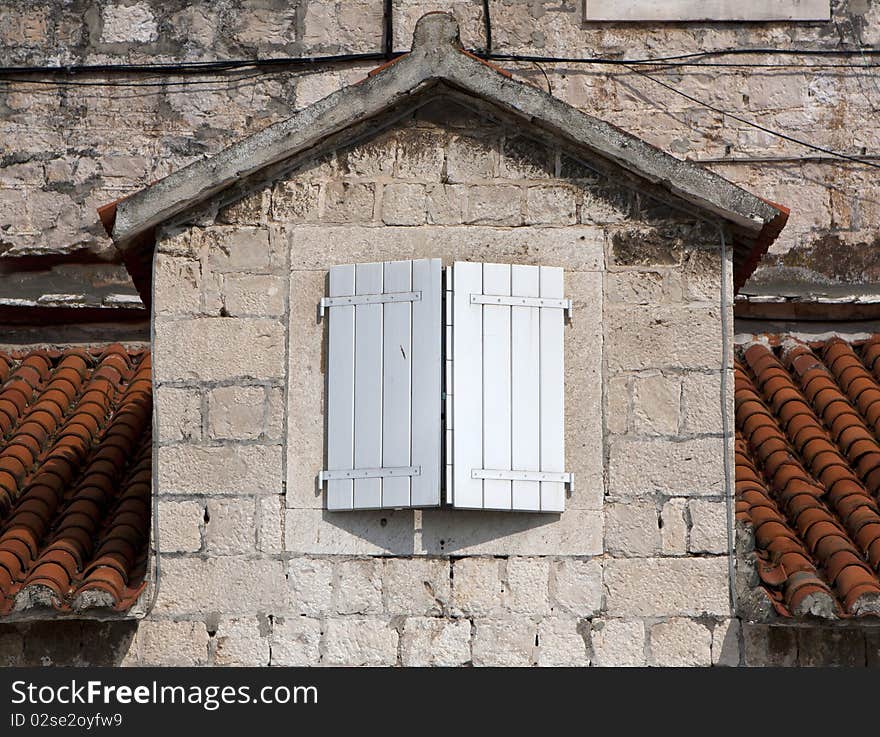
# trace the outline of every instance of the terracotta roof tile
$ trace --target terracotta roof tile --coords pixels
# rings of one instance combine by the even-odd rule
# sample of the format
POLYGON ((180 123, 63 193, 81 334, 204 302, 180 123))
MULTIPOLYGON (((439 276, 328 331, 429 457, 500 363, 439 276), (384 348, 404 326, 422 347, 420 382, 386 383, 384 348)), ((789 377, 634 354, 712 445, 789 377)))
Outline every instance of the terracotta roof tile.
POLYGON ((64 611, 99 606, 124 611, 130 608, 144 588, 150 523, 151 435, 152 400, 149 350, 112 345, 83 349, 0 352, 0 615, 40 603, 64 611))
POLYGON ((756 343, 739 349, 735 368, 736 446, 736 518, 754 528, 758 576, 778 613, 787 617, 814 614, 843 617, 880 614, 880 438, 880 335, 869 340, 852 343, 836 338, 810 345, 792 339, 774 340, 772 346, 756 343))

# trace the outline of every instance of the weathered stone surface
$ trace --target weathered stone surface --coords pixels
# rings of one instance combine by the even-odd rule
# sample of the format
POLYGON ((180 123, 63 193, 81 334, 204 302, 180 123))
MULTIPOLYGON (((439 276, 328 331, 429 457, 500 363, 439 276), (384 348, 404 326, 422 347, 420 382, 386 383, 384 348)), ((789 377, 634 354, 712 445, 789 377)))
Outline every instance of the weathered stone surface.
POLYGON ((474 619, 473 662, 474 666, 489 666, 504 667, 527 666, 535 664, 537 657, 535 641, 537 626, 526 618, 519 617, 512 619, 474 619))
POLYGON ((335 579, 333 587, 333 609, 340 614, 372 614, 381 613, 383 609, 382 592, 382 561, 370 557, 370 559, 343 561, 335 565, 335 579))
POLYGON ((206 250, 206 263, 211 270, 222 272, 265 272, 271 268, 269 233, 267 228, 221 226, 204 230, 200 236, 206 250))
POLYGON ((664 504, 661 513, 661 519, 663 526, 661 530, 661 548, 664 555, 685 555, 687 551, 687 540, 688 528, 686 518, 687 499, 682 498, 673 498, 664 504))
POLYGON ((247 316, 270 317, 278 316, 284 314, 284 280, 280 277, 263 275, 229 274, 224 276, 222 294, 223 304, 228 315, 232 317, 247 316))
POLYGON ((864 667, 866 663, 865 639, 864 633, 855 629, 837 630, 819 627, 797 629, 797 665, 803 667, 864 667))
POLYGON ((158 36, 158 30, 156 20, 147 3, 137 3, 132 5, 115 4, 103 7, 101 40, 105 43, 123 43, 138 42, 142 43, 156 40, 158 36))
POLYGON ((203 522, 205 507, 204 503, 197 501, 159 501, 159 515, 161 550, 165 552, 198 552, 202 546, 202 537, 201 526, 203 522))
POLYGON ((397 663, 398 633, 385 619, 371 618, 347 617, 340 619, 330 619, 325 622, 324 629, 323 654, 322 662, 331 665, 360 666, 387 666, 397 663))
POLYGON ((251 497, 231 499, 209 499, 207 503, 207 513, 205 525, 206 550, 209 555, 233 555, 253 552, 255 548, 255 500, 251 497))
POLYGON ((499 615, 505 611, 504 601, 508 590, 503 579, 505 564, 504 560, 493 558, 476 557, 454 560, 452 568, 452 597, 453 613, 469 616, 488 616, 499 615))
POLYGON ((207 664, 209 639, 204 622, 195 621, 174 621, 147 619, 139 624, 138 630, 139 650, 138 664, 146 666, 198 666, 207 664))
POLYGON ((679 430, 679 422, 681 402, 681 384, 678 378, 652 372, 638 375, 633 380, 633 406, 634 428, 637 433, 644 434, 677 435, 679 430))
POLYGON ((281 446, 240 445, 212 446, 176 445, 161 448, 159 452, 158 473, 160 494, 233 494, 245 492, 260 493, 279 493, 282 487, 281 446))
POLYGON ((464 619, 453 620, 428 617, 410 617, 405 620, 401 641, 401 665, 412 667, 440 666, 451 667, 466 665, 471 659, 471 621, 464 619))
POLYGON ((706 626, 693 620, 681 618, 675 618, 652 626, 650 632, 651 664, 668 667, 709 666, 712 662, 711 654, 712 634, 706 626))
POLYGON ((578 618, 589 617, 599 612, 602 606, 603 589, 602 584, 602 565, 600 560, 563 559, 553 562, 550 583, 551 600, 555 613, 559 610, 566 611, 578 618))
POLYGON ((287 572, 287 579, 290 590, 290 600, 293 611, 303 615, 318 616, 328 613, 332 610, 332 602, 333 564, 330 560, 322 559, 296 557, 290 560, 287 572))
POLYGON ((271 640, 271 666, 310 666, 318 664, 320 660, 319 648, 321 631, 321 623, 317 620, 302 616, 287 616, 274 619, 271 640))
POLYGON ((281 323, 262 319, 228 318, 201 318, 203 319, 157 320, 155 331, 154 357, 157 381, 190 380, 210 381, 241 378, 272 379, 283 377, 284 333, 281 323), (218 346, 225 346, 221 360, 214 356, 218 346))
POLYGON ((159 442, 187 440, 200 440, 202 436, 201 397, 198 390, 188 389, 177 389, 169 387, 159 387, 154 392, 154 400, 158 414, 159 442))
POLYGON ((711 558, 659 558, 610 560, 606 563, 604 578, 607 600, 607 611, 610 616, 697 616, 704 614, 724 616, 729 614, 727 557, 711 558))
POLYGON ((228 386, 215 388, 208 393, 208 430, 210 438, 249 440, 255 439, 265 432, 265 388, 258 386, 228 386))
POLYGON ((797 642, 795 629, 785 627, 774 627, 767 625, 748 624, 744 623, 742 627, 744 647, 744 661, 747 666, 770 667, 787 667, 795 665, 797 660, 797 642))
POLYGON ((284 532, 284 498, 280 495, 259 496, 257 500, 258 510, 257 548, 261 553, 274 554, 283 552, 284 532))
POLYGON ((594 664, 607 667, 630 667, 646 665, 645 648, 646 635, 644 622, 638 620, 628 621, 620 619, 598 619, 592 621, 591 637, 594 664))
POLYGON ((506 606, 510 612, 534 616, 549 613, 550 609, 549 593, 550 561, 544 558, 534 558, 512 557, 507 560, 506 573, 506 606))
POLYGON ((425 186, 420 184, 397 183, 386 185, 383 189, 382 212, 382 221, 387 225, 402 225, 411 226, 424 224, 426 217, 426 195, 425 186))
POLYGON ((333 513, 318 509, 287 509, 285 516, 285 547, 288 552, 301 554, 368 555, 410 555, 414 552, 413 515, 405 510, 393 512, 365 512, 333 513))
POLYGON ((690 372, 684 375, 682 386, 683 428, 686 433, 718 433, 722 427, 720 389, 721 373, 700 373, 690 372))
POLYGON ((547 667, 561 667, 584 666, 590 665, 589 624, 585 619, 580 621, 570 618, 549 617, 542 620, 538 627, 538 646, 537 665, 547 667))
POLYGON ((215 664, 222 665, 243 667, 248 666, 264 666, 269 664, 269 643, 268 632, 262 630, 269 625, 262 626, 256 617, 248 617, 221 621, 214 639, 215 644, 214 657, 215 664))
POLYGON ((391 615, 412 614, 436 616, 445 613, 450 606, 451 588, 450 571, 451 563, 445 560, 390 558, 384 562, 382 589, 385 609, 391 615))
POLYGON ((155 281, 156 285, 155 302, 157 312, 161 314, 196 315, 201 312, 202 304, 201 294, 202 290, 202 280, 200 263, 193 259, 160 254, 156 258, 156 270, 155 281))
POLYGON ((661 439, 645 440, 613 437, 609 439, 610 448, 609 471, 609 490, 613 495, 623 497, 634 497, 653 492, 678 495, 703 496, 717 496, 723 494, 723 459, 724 445, 721 438, 711 438, 677 441, 661 439))
POLYGON ((658 513, 654 502, 633 502, 614 503, 607 505, 605 514, 606 526, 606 551, 616 556, 633 557, 644 557, 658 554, 661 549, 661 532, 658 522, 658 513))
POLYGON ((697 500, 693 500, 688 503, 691 523, 689 550, 694 553, 725 553, 728 549, 728 521, 726 504, 722 501, 717 502, 697 500))
POLYGON ((554 185, 546 185, 526 188, 526 223, 532 225, 542 224, 565 225, 573 224, 576 220, 575 190, 569 187, 554 185))

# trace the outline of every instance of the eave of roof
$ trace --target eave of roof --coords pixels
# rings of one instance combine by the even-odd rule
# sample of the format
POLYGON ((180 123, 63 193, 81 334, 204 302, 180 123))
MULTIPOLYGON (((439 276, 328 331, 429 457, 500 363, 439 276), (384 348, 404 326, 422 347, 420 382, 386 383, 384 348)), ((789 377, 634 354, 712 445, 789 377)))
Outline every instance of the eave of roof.
POLYGON ((743 284, 788 220, 788 210, 747 192, 699 164, 681 160, 608 123, 583 112, 530 85, 516 81, 504 71, 462 49, 458 25, 452 16, 438 11, 422 16, 415 29, 412 51, 371 72, 363 81, 327 96, 283 121, 241 140, 214 155, 199 160, 132 195, 99 209, 102 221, 123 253, 152 246, 156 226, 202 203, 236 183, 313 148, 335 134, 377 116, 425 90, 441 84, 486 101, 571 145, 589 156, 603 160, 711 218, 730 224, 734 237, 734 280, 736 289, 743 284))

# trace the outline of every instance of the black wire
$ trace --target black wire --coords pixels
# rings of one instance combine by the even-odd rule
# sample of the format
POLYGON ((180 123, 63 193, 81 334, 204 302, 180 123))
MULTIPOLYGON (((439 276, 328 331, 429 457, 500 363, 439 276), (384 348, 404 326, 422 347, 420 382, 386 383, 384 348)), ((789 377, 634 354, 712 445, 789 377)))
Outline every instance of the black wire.
POLYGON ((393 0, 384 0, 383 20, 384 30, 384 54, 386 59, 391 59, 393 55, 393 0))
POLYGON ((880 169, 880 164, 819 146, 766 127, 714 106, 704 101, 690 95, 673 86, 662 81, 641 70, 630 68, 634 73, 638 74, 694 103, 702 106, 717 113, 785 140, 815 151, 823 153, 842 159, 880 169))
POLYGON ((484 30, 485 28, 485 53, 488 58, 493 56, 492 51, 492 30, 489 0, 483 0, 484 30))

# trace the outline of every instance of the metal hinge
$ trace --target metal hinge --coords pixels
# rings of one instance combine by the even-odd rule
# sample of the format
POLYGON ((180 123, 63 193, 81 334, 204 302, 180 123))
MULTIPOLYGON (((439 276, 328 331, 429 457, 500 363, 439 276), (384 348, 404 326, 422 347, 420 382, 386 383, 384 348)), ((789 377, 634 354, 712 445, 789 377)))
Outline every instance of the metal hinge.
POLYGON ((513 296, 476 294, 470 294, 470 304, 513 306, 529 307, 552 308, 561 309, 565 310, 567 320, 571 319, 573 308, 572 300, 568 299, 513 296))
POLYGON ((319 316, 323 318, 326 308, 336 306, 351 306, 369 304, 396 303, 421 301, 422 297, 422 291, 414 291, 410 292, 405 292, 378 294, 373 294, 351 295, 328 297, 322 298, 319 304, 319 316))
POLYGON ((513 470, 500 470, 472 469, 472 479, 506 480, 519 481, 529 481, 560 482, 569 486, 569 489, 573 489, 574 476, 572 473, 560 472, 527 471, 513 470))
POLYGON ((373 478, 400 477, 421 476, 421 466, 414 466, 412 467, 393 467, 338 470, 323 470, 318 474, 319 483, 322 484, 326 481, 335 480, 347 480, 373 478))

